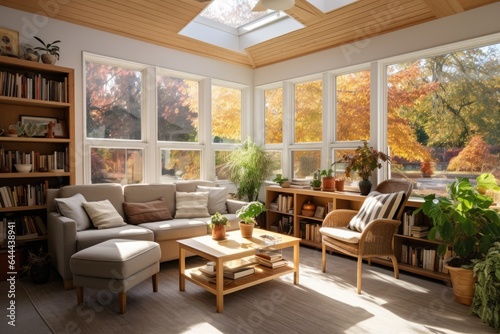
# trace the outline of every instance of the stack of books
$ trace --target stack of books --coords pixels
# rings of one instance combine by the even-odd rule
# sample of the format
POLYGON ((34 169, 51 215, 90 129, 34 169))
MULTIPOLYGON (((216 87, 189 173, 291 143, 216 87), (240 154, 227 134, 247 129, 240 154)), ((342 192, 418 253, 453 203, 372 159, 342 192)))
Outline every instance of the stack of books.
POLYGON ((428 234, 428 226, 417 226, 415 225, 411 227, 411 234, 413 237, 422 238, 427 236, 428 234))
POLYGON ((274 269, 282 267, 287 265, 289 263, 283 258, 281 250, 259 250, 255 257, 261 265, 270 268, 274 269))
MULTIPOLYGON (((226 262, 224 266, 224 271, 223 275, 225 279, 233 280, 248 276, 255 273, 255 266, 260 263, 255 259, 250 259, 246 258, 238 260, 226 262)), ((211 283, 215 283, 216 270, 214 262, 208 262, 206 266, 198 268, 198 269, 202 274, 211 279, 211 283)))

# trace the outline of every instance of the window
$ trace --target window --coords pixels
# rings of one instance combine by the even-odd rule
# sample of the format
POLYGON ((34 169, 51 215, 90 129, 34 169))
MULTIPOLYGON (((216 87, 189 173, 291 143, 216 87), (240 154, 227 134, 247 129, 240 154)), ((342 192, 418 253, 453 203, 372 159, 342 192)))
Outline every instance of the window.
POLYGON ((241 115, 242 93, 240 89, 212 85, 212 118, 211 122, 212 136, 213 143, 237 143, 241 142, 241 115))
POLYGON ((424 195, 438 191, 444 192, 445 186, 457 176, 467 177, 473 181, 482 172, 489 172, 500 169, 500 118, 497 113, 500 108, 498 88, 498 79, 500 75, 500 44, 469 49, 406 62, 392 64, 387 67, 387 75, 388 143, 394 160, 391 166, 393 178, 408 178, 414 180, 416 185, 415 194, 424 195))
POLYGON ((322 142, 322 109, 322 81, 320 80, 295 84, 295 143, 303 143, 322 142))
POLYGON ((370 130, 370 70, 366 70, 357 72, 336 76, 336 141, 350 141, 369 140, 370 130))
POLYGON ((264 90, 265 106, 265 144, 278 144, 283 143, 283 88, 278 88, 274 89, 264 90))
POLYGON ((292 152, 293 170, 293 178, 305 178, 310 176, 316 171, 320 168, 321 154, 321 150, 298 150, 292 152))
POLYGON ((170 76, 166 75, 157 75, 157 99, 158 121, 158 141, 198 142, 198 82, 170 76))
POLYGON ((87 138, 115 139, 141 140, 141 133, 142 75, 141 71, 132 69, 95 62, 86 61, 86 102, 87 138), (120 122, 116 121, 118 118, 120 122))
POLYGON ((166 182, 178 179, 200 179, 200 172, 201 152, 194 150, 181 150, 161 149, 161 182, 166 182))
POLYGON ((113 183, 130 184, 143 182, 143 157, 142 150, 138 149, 108 148, 96 147, 91 147, 90 153, 91 157, 91 183, 113 183))

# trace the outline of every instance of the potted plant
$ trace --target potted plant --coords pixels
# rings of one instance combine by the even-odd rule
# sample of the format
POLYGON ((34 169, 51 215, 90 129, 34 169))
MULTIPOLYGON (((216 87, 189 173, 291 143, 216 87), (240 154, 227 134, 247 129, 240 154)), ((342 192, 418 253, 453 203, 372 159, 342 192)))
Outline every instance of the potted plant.
POLYGON ((482 322, 483 322, 494 328, 498 332, 500 332, 500 252, 500 242, 495 242, 491 248, 488 251, 484 259, 480 260, 477 259, 473 260, 474 265, 473 269, 474 275, 477 279, 477 284, 475 285, 473 301, 471 307, 470 312, 479 316, 482 322))
POLYGON ((209 225, 212 230, 212 238, 215 240, 224 240, 226 237, 226 226, 230 226, 230 224, 228 218, 220 213, 221 212, 216 212, 215 214, 211 216, 210 225, 209 225))
POLYGON ((431 177, 434 173, 433 168, 433 164, 429 161, 425 161, 421 164, 420 171, 421 172, 423 177, 426 178, 431 177))
POLYGON ((344 191, 345 179, 345 177, 336 177, 335 180, 335 189, 338 191, 344 191))
POLYGON ((271 156, 264 150, 262 146, 258 145, 248 138, 242 145, 230 153, 226 167, 229 171, 230 175, 230 180, 236 185, 238 198, 242 199, 246 198, 249 202, 257 200, 261 186, 266 177, 270 175, 275 167, 271 156))
POLYGON ((322 171, 318 170, 317 171, 313 173, 313 178, 311 182, 310 181, 310 186, 311 186, 313 190, 321 190, 321 186, 322 182, 321 177, 321 172, 322 171))
POLYGON ((28 256, 27 265, 23 267, 23 272, 27 272, 31 280, 34 284, 43 284, 48 282, 50 278, 52 260, 51 255, 44 250, 41 246, 37 252, 31 251, 33 250, 28 250, 28 256))
POLYGON ((467 178, 457 178, 447 188, 449 197, 441 196, 437 197, 433 194, 424 197, 424 204, 415 212, 422 211, 431 219, 432 227, 427 238, 431 240, 440 240, 444 243, 439 245, 437 250, 439 254, 444 255, 450 245, 456 255, 446 264, 450 273, 455 299, 459 303, 470 305, 472 301, 473 292, 472 265, 472 259, 482 259, 495 241, 500 239, 500 214, 490 207, 493 202, 492 198, 481 193, 489 189, 496 190, 500 189, 494 176, 489 173, 483 173, 477 177, 477 184, 473 186, 467 178), (460 275, 468 275, 469 283, 463 288, 467 290, 462 290, 458 280, 467 281, 460 275))
POLYGON ((322 190, 325 191, 335 191, 335 184, 334 171, 331 167, 334 165, 332 164, 329 169, 323 170, 321 171, 322 181, 322 190))
POLYGON ((333 163, 346 163, 345 171, 346 177, 349 177, 351 172, 357 172, 362 179, 359 183, 360 191, 362 195, 366 195, 370 192, 372 185, 369 179, 374 170, 382 167, 381 161, 386 162, 390 162, 391 158, 386 154, 376 150, 372 147, 369 147, 367 141, 363 139, 363 146, 358 146, 353 153, 343 155, 342 158, 333 163))
POLYGON ((42 62, 48 64, 55 64, 56 60, 59 60, 60 55, 59 53, 60 49, 58 45, 54 45, 61 42, 60 40, 57 40, 51 43, 46 44, 43 40, 36 36, 34 36, 35 39, 43 45, 43 47, 35 47, 35 50, 44 51, 45 51, 45 54, 42 54, 41 57, 42 62))
POLYGON ((247 204, 236 211, 236 216, 240 218, 241 220, 239 224, 242 236, 242 237, 247 238, 252 236, 254 226, 257 222, 255 220, 257 216, 266 211, 265 207, 262 203, 257 201, 254 201, 247 204))
POLYGON ((283 177, 282 174, 276 174, 276 177, 272 181, 278 183, 281 187, 286 188, 290 187, 291 184, 288 178, 287 177, 283 177))

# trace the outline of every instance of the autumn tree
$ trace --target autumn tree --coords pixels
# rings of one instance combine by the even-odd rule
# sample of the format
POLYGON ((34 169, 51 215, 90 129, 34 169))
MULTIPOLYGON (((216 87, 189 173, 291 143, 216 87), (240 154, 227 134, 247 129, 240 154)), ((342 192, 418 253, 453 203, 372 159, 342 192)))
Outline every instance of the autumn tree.
POLYGON ((495 168, 498 158, 490 153, 490 149, 487 143, 483 140, 481 136, 474 136, 463 150, 455 157, 451 159, 447 169, 449 171, 458 171, 481 172, 490 171, 495 168))

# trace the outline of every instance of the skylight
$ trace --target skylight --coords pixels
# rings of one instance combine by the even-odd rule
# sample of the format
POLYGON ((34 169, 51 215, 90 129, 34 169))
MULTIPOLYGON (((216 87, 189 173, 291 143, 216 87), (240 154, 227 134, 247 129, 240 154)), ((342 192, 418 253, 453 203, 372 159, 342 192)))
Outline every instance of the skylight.
POLYGON ((304 27, 303 25, 282 11, 266 10, 268 11, 251 12, 259 0, 213 0, 196 18, 180 31, 182 35, 238 52, 244 52, 245 48, 288 33, 304 27))

